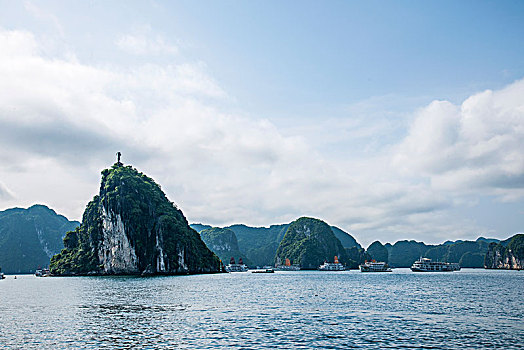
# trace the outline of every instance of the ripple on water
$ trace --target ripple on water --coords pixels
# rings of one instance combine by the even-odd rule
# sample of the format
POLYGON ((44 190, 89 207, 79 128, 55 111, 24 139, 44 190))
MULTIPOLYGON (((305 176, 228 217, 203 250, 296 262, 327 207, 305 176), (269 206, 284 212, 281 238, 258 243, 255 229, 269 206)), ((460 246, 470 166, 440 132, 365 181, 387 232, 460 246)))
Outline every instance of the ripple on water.
POLYGON ((464 270, 457 273, 443 274, 414 274, 402 269, 389 274, 297 272, 277 273, 270 275, 240 274, 163 277, 156 278, 92 277, 38 279, 32 276, 21 276, 16 280, 9 278, 0 283, 0 298, 3 307, 0 316, 0 332, 3 336, 2 344, 8 348, 49 349, 87 348, 98 349, 161 348, 194 349, 264 349, 269 348, 290 349, 349 349, 354 348, 377 349, 444 349, 489 348, 522 349, 524 336, 523 316, 524 312, 524 274, 514 271, 464 270))

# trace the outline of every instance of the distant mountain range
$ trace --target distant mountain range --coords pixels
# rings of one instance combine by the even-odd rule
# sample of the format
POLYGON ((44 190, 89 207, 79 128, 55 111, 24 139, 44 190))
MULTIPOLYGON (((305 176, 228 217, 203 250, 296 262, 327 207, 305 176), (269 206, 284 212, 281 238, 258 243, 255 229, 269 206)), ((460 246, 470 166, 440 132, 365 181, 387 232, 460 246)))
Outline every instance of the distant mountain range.
MULTIPOLYGON (((238 247, 239 252, 244 255, 252 266, 256 266, 273 265, 275 261, 276 252, 291 223, 287 224, 272 225, 269 227, 252 227, 241 224, 237 224, 225 227, 223 229, 228 229, 234 232, 238 247)), ((339 240, 342 247, 347 248, 355 247, 362 250, 362 246, 348 233, 334 226, 330 226, 331 230, 335 237, 339 240)), ((198 232, 213 228, 212 226, 198 223, 189 225, 198 232)), ((224 251, 219 254, 225 254, 227 255, 224 251)), ((205 242, 206 240, 204 237, 202 237, 205 242)), ((233 241, 231 245, 235 244, 233 241)))
MULTIPOLYGON (((458 263, 463 267, 481 268, 485 266, 489 268, 521 268, 524 255, 522 247, 523 235, 516 235, 502 242, 496 239, 480 237, 475 241, 447 241, 438 245, 428 245, 422 242, 402 240, 393 244, 374 241, 366 250, 348 233, 334 226, 329 226, 320 220, 308 218, 300 218, 311 229, 321 227, 323 231, 312 240, 307 240, 299 234, 296 223, 280 224, 267 227, 255 227, 239 224, 218 228, 203 224, 190 224, 191 228, 200 233, 203 241, 226 265, 232 256, 237 260, 241 258, 250 266, 274 265, 277 259, 294 258, 303 262, 304 267, 309 268, 323 260, 332 261, 334 253, 350 268, 357 268, 359 264, 366 260, 386 261, 393 267, 409 267, 420 257, 427 257, 435 260, 458 263), (287 248, 279 248, 284 241, 287 248)), ((30 273, 40 267, 47 267, 52 256, 60 252, 64 246, 62 241, 67 231, 73 231, 81 224, 76 221, 70 221, 44 205, 34 205, 27 209, 15 208, 0 211, 0 267, 4 273, 30 273)))
POLYGON ((34 205, 26 209, 18 208, 8 209, 4 211, 0 211, 0 267, 4 273, 28 273, 33 272, 40 267, 47 267, 52 256, 60 251, 63 247, 63 238, 67 232, 75 229, 80 223, 76 221, 69 221, 66 217, 59 215, 53 210, 43 205, 34 205))
POLYGON ((499 241, 494 239, 486 239, 481 237, 475 241, 463 241, 461 240, 454 242, 449 241, 439 245, 427 245, 422 242, 402 240, 392 245, 388 243, 385 246, 388 252, 388 263, 394 267, 410 267, 414 261, 421 257, 426 257, 439 261, 459 263, 461 267, 480 268, 484 267, 484 260, 490 244, 499 241))
MULTIPOLYGON (((392 244, 388 243, 384 245, 378 241, 374 242, 365 251, 351 235, 336 227, 330 226, 331 230, 335 237, 333 240, 338 240, 346 250, 339 254, 348 267, 357 268, 359 264, 366 260, 386 261, 393 267, 410 267, 414 261, 421 257, 427 257, 435 260, 447 262, 455 262, 466 268, 483 268, 485 264, 485 258, 490 245, 500 243, 497 239, 480 237, 475 241, 447 241, 439 245, 428 245, 422 242, 402 240, 392 244)), ((233 225, 225 227, 235 233, 238 244, 238 255, 246 256, 248 261, 254 266, 272 265, 276 262, 275 258, 287 258, 277 252, 291 224, 281 224, 268 227, 251 227, 244 225, 233 225)), ((191 224, 192 228, 199 232, 212 226, 201 224, 191 224)), ((318 253, 318 259, 331 259, 331 257, 318 253)), ((227 256, 228 252, 221 251, 222 256, 227 256)), ((290 259, 293 255, 287 250, 290 259)), ((307 255, 305 248, 301 253, 307 255)), ((285 240, 286 245, 290 244, 289 240, 285 240)))

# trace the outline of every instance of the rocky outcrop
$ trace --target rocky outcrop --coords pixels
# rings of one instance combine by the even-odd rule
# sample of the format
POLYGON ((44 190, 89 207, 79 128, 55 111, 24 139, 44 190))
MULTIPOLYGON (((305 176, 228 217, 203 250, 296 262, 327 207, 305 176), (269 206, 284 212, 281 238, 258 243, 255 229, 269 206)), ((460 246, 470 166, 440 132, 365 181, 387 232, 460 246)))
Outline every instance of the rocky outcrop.
POLYGON ((288 228, 277 250, 275 263, 279 264, 289 258, 292 264, 297 264, 303 269, 317 269, 324 261, 333 262, 336 255, 340 262, 344 264, 348 261, 347 254, 339 239, 335 236, 329 225, 320 220, 311 218, 303 217, 291 223, 288 228))
POLYGON ((518 234, 500 243, 490 243, 484 262, 484 267, 490 269, 511 269, 520 270, 524 268, 524 234, 518 234))
MULTIPOLYGON (((98 247, 98 256, 100 264, 103 266, 103 271, 107 273, 136 273, 140 272, 138 268, 138 260, 135 252, 126 234, 126 231, 120 214, 107 213, 105 208, 102 206, 102 239, 98 247)), ((162 269, 158 271, 165 272, 162 269)))
POLYGON ((232 257, 236 260, 242 259, 245 264, 251 265, 251 263, 242 252, 240 252, 236 235, 233 231, 227 228, 211 228, 201 231, 200 234, 202 239, 209 249, 215 253, 225 263, 229 262, 232 257))
POLYGON ((51 259, 51 272, 58 275, 107 274, 178 274, 219 272, 222 268, 219 258, 208 249, 196 231, 190 228, 186 219, 182 213, 173 203, 169 201, 158 185, 153 180, 130 166, 124 166, 120 163, 116 163, 109 169, 102 170, 102 179, 99 193, 86 207, 81 226, 75 231, 68 233, 64 239, 64 249, 51 259))

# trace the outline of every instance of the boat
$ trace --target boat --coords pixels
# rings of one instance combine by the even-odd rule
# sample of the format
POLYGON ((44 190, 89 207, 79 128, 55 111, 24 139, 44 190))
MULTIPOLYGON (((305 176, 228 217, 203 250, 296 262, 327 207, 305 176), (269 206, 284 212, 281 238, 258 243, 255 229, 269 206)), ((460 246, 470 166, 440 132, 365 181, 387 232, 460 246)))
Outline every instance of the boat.
POLYGON ((0 272, 0 280, 5 279, 5 277, 4 273, 0 272))
POLYGON ((301 267, 298 265, 288 265, 290 266, 284 265, 278 265, 276 268, 277 270, 282 271, 297 271, 301 270, 301 267))
POLYGON ((270 268, 267 269, 255 270, 252 271, 252 273, 274 273, 274 269, 270 268))
POLYGON ((35 272, 35 276, 38 277, 46 277, 51 276, 50 270, 45 268, 43 269, 37 269, 35 272))
POLYGON ((299 265, 295 264, 292 265, 290 259, 286 258, 285 260, 285 264, 283 265, 277 265, 276 268, 277 270, 282 271, 298 271, 301 269, 299 265))
POLYGON ((422 258, 422 256, 419 260, 415 261, 411 267, 412 272, 447 272, 458 271, 461 269, 458 263, 449 263, 445 262, 433 261, 428 258, 422 258))
POLYGON ((228 272, 246 272, 248 271, 248 267, 244 264, 242 258, 239 258, 239 264, 235 263, 235 261, 234 257, 231 257, 230 262, 226 267, 225 265, 225 270, 228 272))
POLYGON ((377 262, 374 260, 370 261, 372 262, 365 261, 365 263, 360 265, 359 266, 361 272, 392 272, 391 268, 389 267, 387 263, 383 262, 377 262))
POLYGON ((323 271, 341 271, 345 270, 345 266, 338 261, 338 257, 336 255, 334 258, 334 262, 332 263, 328 262, 324 262, 324 264, 318 267, 318 270, 323 271))

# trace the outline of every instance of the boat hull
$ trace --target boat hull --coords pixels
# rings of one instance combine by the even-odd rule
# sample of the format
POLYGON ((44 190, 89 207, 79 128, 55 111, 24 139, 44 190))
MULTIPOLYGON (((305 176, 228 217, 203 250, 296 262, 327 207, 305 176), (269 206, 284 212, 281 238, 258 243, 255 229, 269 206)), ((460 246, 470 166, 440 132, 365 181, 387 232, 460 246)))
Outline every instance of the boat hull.
POLYGON ((374 262, 367 262, 358 266, 361 272, 392 272, 391 267, 390 269, 386 262, 376 262, 372 261, 374 262))
POLYGON ((380 272, 392 272, 392 270, 390 269, 382 270, 378 270, 364 269, 360 268, 360 271, 363 272, 379 273, 380 272))
POLYGON ((432 270, 423 269, 417 268, 413 268, 412 266, 411 271, 414 272, 447 272, 460 271, 460 267, 459 269, 450 269, 432 270))

